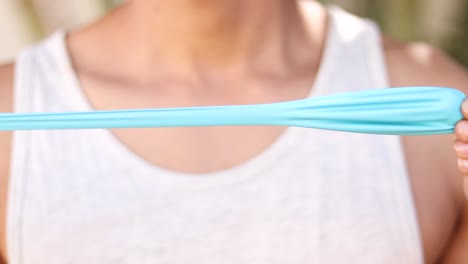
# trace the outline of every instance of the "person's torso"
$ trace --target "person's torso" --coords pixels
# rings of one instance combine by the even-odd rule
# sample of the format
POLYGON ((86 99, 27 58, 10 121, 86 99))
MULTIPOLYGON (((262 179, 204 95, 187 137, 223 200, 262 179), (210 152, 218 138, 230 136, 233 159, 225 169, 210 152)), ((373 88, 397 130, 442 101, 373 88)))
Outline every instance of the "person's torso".
MULTIPOLYGON (((107 130, 22 131, 14 133, 11 182, 8 217, 8 245, 11 264, 60 263, 332 263, 422 263, 422 252, 413 200, 399 138, 394 136, 363 135, 292 127, 287 129, 275 142, 259 155, 238 166, 205 175, 193 175, 175 172, 149 163, 130 151, 107 130)), ((310 96, 389 87, 378 30, 374 24, 351 16, 337 9, 331 9, 330 29, 320 69, 310 96)), ((22 53, 16 64, 15 112, 85 111, 92 110, 81 90, 68 58, 63 33, 59 33, 42 43, 22 53)))

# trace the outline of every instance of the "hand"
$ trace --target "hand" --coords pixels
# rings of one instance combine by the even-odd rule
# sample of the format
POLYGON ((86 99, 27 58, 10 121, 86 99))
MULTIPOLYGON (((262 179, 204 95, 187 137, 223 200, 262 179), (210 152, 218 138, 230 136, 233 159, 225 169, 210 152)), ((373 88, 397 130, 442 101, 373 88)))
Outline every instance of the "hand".
POLYGON ((468 199, 468 97, 462 104, 462 111, 464 119, 457 124, 455 130, 455 134, 457 139, 454 145, 455 151, 458 157, 458 165, 459 171, 463 173, 464 177, 464 189, 465 195, 468 199))

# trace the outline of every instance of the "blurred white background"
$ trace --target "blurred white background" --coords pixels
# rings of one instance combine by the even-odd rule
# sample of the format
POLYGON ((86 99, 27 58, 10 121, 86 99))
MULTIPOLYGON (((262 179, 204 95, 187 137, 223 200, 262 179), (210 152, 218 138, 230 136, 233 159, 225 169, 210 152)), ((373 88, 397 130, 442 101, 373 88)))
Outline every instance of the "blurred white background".
POLYGON ((8 61, 14 58, 18 51, 50 34, 57 29, 69 29, 89 23, 107 12, 108 9, 117 1, 95 0, 0 0, 0 62, 8 61))

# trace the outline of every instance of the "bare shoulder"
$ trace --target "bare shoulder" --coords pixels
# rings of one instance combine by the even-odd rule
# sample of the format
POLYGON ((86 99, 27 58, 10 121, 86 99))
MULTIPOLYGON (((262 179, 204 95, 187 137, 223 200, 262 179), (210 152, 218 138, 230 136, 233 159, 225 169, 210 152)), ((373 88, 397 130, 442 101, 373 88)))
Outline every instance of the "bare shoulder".
POLYGON ((422 86, 426 85, 450 87, 459 89, 468 93, 468 74, 464 68, 439 49, 425 43, 402 43, 389 38, 383 37, 383 44, 388 64, 388 68, 391 79, 392 86, 421 85, 422 86))
MULTIPOLYGON (((2 263, 2 256, 5 256, 6 250, 6 244, 5 242, 6 238, 5 229, 7 194, 9 167, 9 155, 11 143, 11 133, 7 132, 0 132, 0 263, 2 263)), ((0 112, 12 112, 13 98, 14 68, 13 64, 0 66, 0 112)))
MULTIPOLYGON (((457 224, 461 221, 462 210, 466 203, 463 193, 462 177, 457 169, 457 159, 453 149, 454 135, 440 135, 442 136, 403 137, 403 142, 407 164, 412 184, 414 197, 418 213, 426 260, 430 263, 436 262, 446 255, 458 230, 457 224)), ((421 43, 404 44, 387 38, 383 38, 384 47, 390 80, 392 87, 409 86, 436 86, 456 88, 468 95, 468 74, 465 69, 440 50, 427 44, 421 43)))

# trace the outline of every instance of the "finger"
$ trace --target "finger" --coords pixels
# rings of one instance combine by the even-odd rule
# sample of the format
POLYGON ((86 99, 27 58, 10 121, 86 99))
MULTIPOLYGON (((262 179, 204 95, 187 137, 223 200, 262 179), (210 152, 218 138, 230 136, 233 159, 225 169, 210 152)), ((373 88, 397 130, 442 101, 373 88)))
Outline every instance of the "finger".
POLYGON ((468 119, 468 98, 464 98, 466 99, 462 102, 462 107, 461 105, 463 115, 465 119, 468 119))
POLYGON ((457 140, 454 145, 454 148, 456 153, 458 157, 458 158, 463 159, 468 159, 468 143, 465 143, 461 141, 457 140))
MULTIPOLYGON (((458 167, 459 171, 465 175, 468 175, 468 160, 466 159, 458 159, 458 167)), ((465 179, 467 179, 466 176, 465 179)))
POLYGON ((459 122, 458 122, 455 128, 455 134, 458 140, 468 143, 468 120, 463 120, 459 122))
POLYGON ((464 179, 464 190, 465 196, 468 200, 468 176, 465 176, 464 179))

